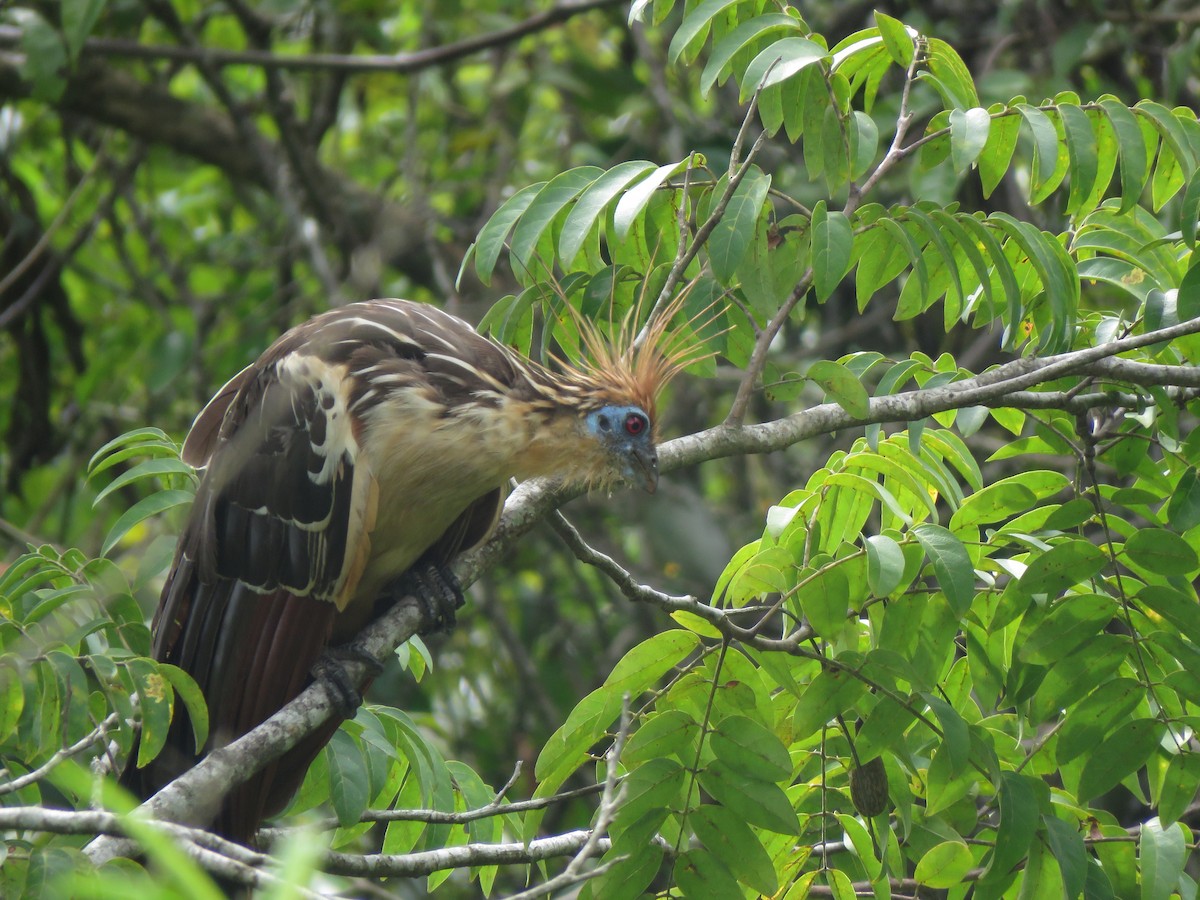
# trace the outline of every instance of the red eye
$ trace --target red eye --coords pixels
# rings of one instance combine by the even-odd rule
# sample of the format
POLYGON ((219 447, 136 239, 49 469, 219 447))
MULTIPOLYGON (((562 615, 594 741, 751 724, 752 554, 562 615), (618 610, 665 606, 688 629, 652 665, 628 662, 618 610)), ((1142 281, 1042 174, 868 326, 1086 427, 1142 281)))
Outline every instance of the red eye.
POLYGON ((632 436, 638 436, 644 432, 648 424, 646 418, 636 413, 630 413, 625 420, 624 426, 627 433, 632 436))

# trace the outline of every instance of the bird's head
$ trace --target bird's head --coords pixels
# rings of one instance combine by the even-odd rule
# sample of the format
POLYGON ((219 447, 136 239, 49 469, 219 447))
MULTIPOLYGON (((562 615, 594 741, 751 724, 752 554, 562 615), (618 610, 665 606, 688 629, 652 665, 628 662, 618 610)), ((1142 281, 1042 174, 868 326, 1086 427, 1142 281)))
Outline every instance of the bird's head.
POLYGON ((658 480, 657 427, 657 399, 668 382, 686 366, 708 355, 690 338, 692 321, 669 331, 668 326, 682 306, 684 294, 640 326, 636 309, 620 324, 611 324, 606 333, 572 309, 569 314, 574 317, 583 358, 577 365, 557 360, 553 372, 545 370, 543 398, 559 422, 572 421, 562 439, 553 443, 560 456, 544 469, 597 487, 621 478, 643 486, 649 492, 656 490, 658 480))
POLYGON ((607 405, 588 414, 585 420, 587 433, 594 439, 622 477, 636 483, 640 482, 648 493, 655 492, 658 481, 658 459, 649 415, 640 407, 633 405, 607 405))

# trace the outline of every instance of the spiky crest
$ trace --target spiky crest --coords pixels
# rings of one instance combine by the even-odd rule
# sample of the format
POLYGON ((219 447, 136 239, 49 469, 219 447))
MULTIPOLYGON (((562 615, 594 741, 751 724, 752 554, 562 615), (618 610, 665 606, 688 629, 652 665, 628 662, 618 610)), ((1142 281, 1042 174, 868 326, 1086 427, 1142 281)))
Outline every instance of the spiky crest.
MULTIPOLYGON (((594 409, 609 405, 633 404, 645 411, 653 424, 657 425, 657 400, 668 383, 686 367, 714 354, 686 340, 687 327, 673 331, 669 328, 672 320, 685 303, 693 285, 688 285, 671 301, 651 316, 650 320, 639 330, 638 323, 642 306, 640 302, 630 309, 617 327, 610 321, 611 338, 570 304, 564 304, 578 327, 584 358, 578 365, 554 358, 557 387, 572 394, 575 403, 582 409, 594 409)), ((709 315, 710 305, 688 321, 688 326, 709 315)))

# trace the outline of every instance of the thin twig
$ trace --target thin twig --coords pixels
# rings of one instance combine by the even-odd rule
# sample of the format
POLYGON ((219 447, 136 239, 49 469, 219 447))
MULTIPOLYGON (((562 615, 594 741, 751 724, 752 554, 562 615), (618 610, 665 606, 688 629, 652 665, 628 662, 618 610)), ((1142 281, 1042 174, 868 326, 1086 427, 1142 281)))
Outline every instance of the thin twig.
MULTIPOLYGON (((120 722, 120 713, 112 712, 90 732, 74 744, 58 750, 41 766, 21 776, 0 784, 0 795, 15 792, 45 777, 64 760, 83 752, 96 743, 105 739, 108 731, 120 722)), ((0 770, 0 774, 7 774, 7 770, 0 770)))
MULTIPOLYGON (((658 311, 669 303, 688 266, 703 247, 722 218, 734 194, 749 170, 765 142, 766 130, 760 133, 743 162, 735 164, 757 107, 762 89, 761 85, 754 93, 733 147, 730 166, 730 176, 725 189, 707 219, 698 229, 686 251, 682 251, 683 242, 686 231, 681 231, 680 250, 648 317, 647 324, 635 341, 635 346, 644 339, 658 311)), ((687 179, 692 167, 693 154, 685 171, 685 194, 681 202, 681 213, 686 204, 686 191, 687 179)))
MULTIPOLYGON (((506 815, 548 808, 558 803, 602 792, 602 785, 597 784, 561 792, 551 797, 501 803, 494 801, 482 807, 457 813, 427 809, 381 809, 364 811, 360 817, 359 822, 378 822, 411 821, 442 825, 460 825, 498 815, 506 815)), ((260 831, 260 835, 270 842, 293 830, 289 828, 273 828, 260 831)), ((305 823, 305 827, 332 828, 339 824, 335 817, 305 823)), ((496 795, 501 797, 510 784, 496 795)))
POLYGON ((911 88, 915 82, 916 71, 921 59, 922 45, 918 42, 914 47, 913 57, 906 72, 894 137, 886 154, 874 171, 858 189, 851 192, 843 211, 847 216, 856 209, 861 201, 895 164, 911 152, 911 148, 904 148, 903 143, 913 119, 910 103, 911 88))
POLYGON ((511 896, 507 900, 532 900, 595 878, 624 857, 619 857, 586 871, 582 868, 588 860, 599 852, 602 840, 613 820, 625 793, 624 785, 618 786, 618 772, 621 756, 631 724, 630 697, 628 693, 623 696, 622 710, 619 727, 613 743, 606 755, 606 773, 601 801, 596 814, 596 818, 586 840, 562 873, 537 886, 511 896))

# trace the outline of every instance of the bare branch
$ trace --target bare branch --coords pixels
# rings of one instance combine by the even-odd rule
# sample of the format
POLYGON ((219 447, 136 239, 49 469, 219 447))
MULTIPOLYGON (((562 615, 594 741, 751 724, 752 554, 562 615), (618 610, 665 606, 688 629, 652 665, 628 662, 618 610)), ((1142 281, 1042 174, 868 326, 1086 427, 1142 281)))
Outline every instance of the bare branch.
MULTIPOLYGON (((626 0, 565 0, 559 4, 509 27, 442 46, 409 53, 378 55, 352 54, 295 54, 281 55, 265 49, 235 50, 163 45, 148 45, 137 41, 109 38, 89 38, 81 48, 83 57, 111 57, 196 63, 203 61, 217 67, 247 65, 272 70, 323 70, 350 73, 388 72, 398 74, 414 72, 451 62, 478 52, 511 43, 523 37, 561 24, 578 15, 594 10, 622 5, 626 0)), ((24 34, 20 27, 0 25, 0 47, 18 47, 24 34)))
MULTIPOLYGON (((498 815, 506 815, 547 808, 561 802, 600 793, 604 786, 597 784, 560 792, 552 796, 508 803, 498 802, 515 781, 507 785, 497 795, 498 799, 482 807, 457 813, 431 809, 377 809, 364 811, 360 818, 360 822, 416 821, 431 824, 459 825, 498 815)), ((273 828, 260 830, 260 835, 266 838, 269 843, 294 829, 273 828)), ((335 828, 339 823, 335 817, 305 823, 320 828, 335 828)))
MULTIPOLYGON (((0 784, 0 795, 15 792, 46 777, 53 769, 66 759, 79 754, 105 739, 109 730, 116 726, 120 720, 120 713, 112 712, 90 732, 74 744, 58 750, 41 766, 21 776, 0 784)), ((8 774, 7 770, 0 770, 0 775, 8 774)))
MULTIPOLYGON (((325 856, 322 868, 332 874, 372 877, 420 877, 439 870, 490 865, 525 864, 575 854, 586 844, 591 832, 587 830, 579 830, 546 838, 536 839, 528 843, 514 842, 495 844, 471 844, 400 855, 374 854, 361 855, 337 853, 330 853, 325 856)), ((601 846, 607 849, 607 841, 602 841, 601 846)))

